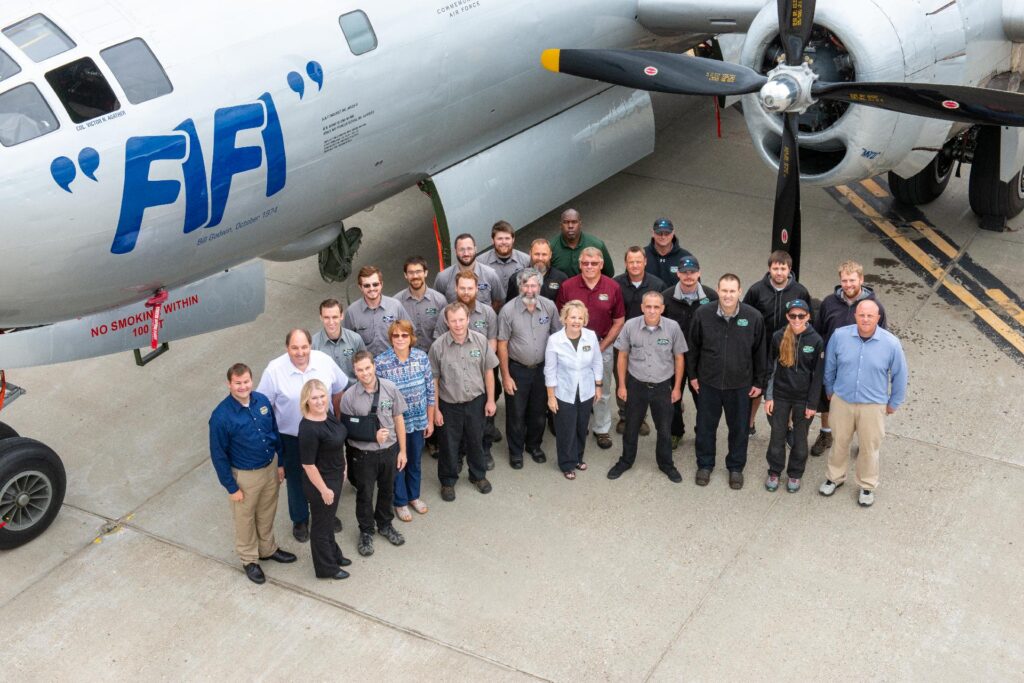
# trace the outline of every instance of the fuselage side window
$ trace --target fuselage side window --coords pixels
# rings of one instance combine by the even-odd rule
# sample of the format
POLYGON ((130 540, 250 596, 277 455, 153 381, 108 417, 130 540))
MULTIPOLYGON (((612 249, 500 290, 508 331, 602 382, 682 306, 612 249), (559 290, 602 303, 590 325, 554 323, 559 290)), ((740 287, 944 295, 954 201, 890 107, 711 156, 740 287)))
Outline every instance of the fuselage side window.
POLYGON ((173 88, 163 68, 146 43, 140 38, 135 38, 123 43, 101 50, 100 54, 121 86, 130 103, 139 104, 172 92, 173 88))
POLYGON ((358 10, 342 15, 339 19, 340 26, 345 36, 351 51, 355 55, 360 55, 371 51, 377 47, 378 43, 374 31, 366 14, 362 10, 358 10))
POLYGON ((45 73, 45 77, 52 87, 74 123, 80 123, 120 109, 121 105, 105 78, 93 60, 87 56, 45 73))
POLYGON ((46 134, 59 128, 59 123, 37 87, 31 83, 27 83, 0 94, 0 143, 7 148, 46 134))
POLYGON ((37 63, 75 47, 75 43, 55 24, 42 14, 37 14, 3 29, 3 34, 8 38, 31 59, 37 63))
POLYGON ((18 64, 2 50, 0 50, 0 82, 20 72, 21 70, 18 64))

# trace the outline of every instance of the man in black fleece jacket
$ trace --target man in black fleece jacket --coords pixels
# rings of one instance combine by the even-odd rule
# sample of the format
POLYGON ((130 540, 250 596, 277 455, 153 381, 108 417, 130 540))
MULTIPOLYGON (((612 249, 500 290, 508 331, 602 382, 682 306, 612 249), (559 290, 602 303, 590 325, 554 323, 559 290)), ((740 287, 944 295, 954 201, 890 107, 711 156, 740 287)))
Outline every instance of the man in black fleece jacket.
POLYGON ((707 486, 715 462, 717 429, 724 409, 728 428, 728 452, 726 466, 730 473, 729 484, 732 489, 742 489, 747 454, 750 399, 761 394, 765 385, 767 366, 767 346, 762 316, 756 309, 740 302, 741 286, 739 278, 733 274, 725 274, 718 281, 718 302, 705 304, 696 311, 690 332, 691 346, 686 363, 690 368, 691 386, 698 392, 696 446, 697 470, 695 481, 699 486, 707 486))

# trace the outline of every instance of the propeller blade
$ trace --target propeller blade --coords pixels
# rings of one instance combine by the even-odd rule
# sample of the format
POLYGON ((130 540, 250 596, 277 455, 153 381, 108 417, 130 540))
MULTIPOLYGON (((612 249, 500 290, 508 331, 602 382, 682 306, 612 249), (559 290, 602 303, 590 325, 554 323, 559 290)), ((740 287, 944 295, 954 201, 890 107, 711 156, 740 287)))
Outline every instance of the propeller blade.
POLYGON ((542 52, 541 63, 548 70, 643 90, 692 95, 739 95, 755 92, 767 81, 766 77, 744 66, 705 58, 654 51, 549 49, 542 52))
POLYGON ((784 114, 782 146, 780 156, 772 230, 772 251, 782 250, 789 253, 793 261, 793 275, 798 277, 800 260, 800 229, 801 225, 800 204, 800 176, 797 137, 799 114, 784 114))
POLYGON ((938 84, 865 82, 837 83, 818 83, 812 85, 812 95, 817 98, 837 100, 909 114, 964 123, 1015 126, 1024 126, 1024 94, 981 88, 938 84))
POLYGON ((781 42, 786 54, 788 66, 799 66, 802 62, 804 48, 809 39, 813 26, 815 7, 815 0, 778 0, 779 25, 781 42))

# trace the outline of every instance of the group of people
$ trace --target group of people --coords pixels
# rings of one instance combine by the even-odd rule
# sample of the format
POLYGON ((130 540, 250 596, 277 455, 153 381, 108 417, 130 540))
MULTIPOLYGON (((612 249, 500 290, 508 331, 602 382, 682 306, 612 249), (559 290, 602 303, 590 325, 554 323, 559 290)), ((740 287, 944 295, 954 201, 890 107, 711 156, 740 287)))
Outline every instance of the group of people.
POLYGON ((578 211, 563 211, 558 237, 532 241, 528 254, 515 249, 514 228, 503 220, 491 228, 492 249, 478 256, 474 237, 460 234, 454 242, 456 262, 438 273, 429 288, 427 261, 415 255, 404 262, 405 287, 392 297, 384 295, 381 269, 366 265, 356 275, 362 296, 346 309, 334 298, 320 303, 320 330, 291 329, 286 338, 286 353, 268 363, 254 391, 252 371, 240 362, 227 370, 228 395, 210 416, 210 457, 233 508, 237 553, 250 580, 265 582, 260 560, 292 562, 297 558, 277 545, 272 529, 279 484, 285 481, 294 539, 309 542, 316 576, 343 580, 350 564, 333 537, 343 528, 337 512, 344 473, 355 489, 359 555, 372 556, 375 533, 397 546, 405 543, 393 520, 408 522, 429 510, 421 497, 423 452, 434 444, 441 500, 452 502, 464 466, 472 486, 483 495, 492 491, 493 444, 505 438, 510 468, 523 469, 526 454, 537 464, 547 461, 542 445, 546 425, 554 432, 558 469, 568 481, 589 468, 584 455, 590 432, 601 449, 611 449, 613 381, 622 453, 606 474, 617 480, 636 463, 639 437, 654 428, 656 465, 675 484, 683 480, 672 458, 685 432, 683 391, 691 393, 695 407, 696 485, 708 486, 716 463, 717 430, 724 412, 728 429, 726 465, 729 487, 740 490, 756 413, 762 405, 771 427, 764 488, 776 492, 785 473, 787 491, 798 492, 808 456, 829 451, 828 476, 818 492, 830 497, 846 480, 853 435, 860 442, 855 473, 861 506, 872 505, 886 417, 904 401, 907 373, 901 344, 885 327, 885 311, 864 281, 862 266, 850 260, 839 265, 839 284, 812 315, 810 294, 794 277, 788 253, 772 252, 766 275, 744 293, 739 276, 726 272, 712 287, 702 281, 699 260, 680 245, 671 220, 655 220, 648 245, 626 249, 623 273, 617 276, 605 243, 583 230, 578 211), (814 447, 808 448, 808 427, 817 413, 823 424, 814 447), (501 394, 505 407, 505 437, 493 423, 501 394))

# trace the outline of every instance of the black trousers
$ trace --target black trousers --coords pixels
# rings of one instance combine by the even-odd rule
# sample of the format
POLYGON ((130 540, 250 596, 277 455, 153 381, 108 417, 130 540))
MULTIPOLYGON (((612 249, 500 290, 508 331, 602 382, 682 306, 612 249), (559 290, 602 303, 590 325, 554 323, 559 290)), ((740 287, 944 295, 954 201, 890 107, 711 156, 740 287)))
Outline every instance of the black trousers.
POLYGON ((347 445, 348 475, 349 481, 356 489, 356 516, 361 533, 374 533, 375 527, 384 528, 392 524, 393 518, 394 483, 397 466, 398 443, 382 450, 364 451, 347 445), (373 494, 376 485, 377 498, 375 507, 373 501, 373 494))
POLYGON ((320 578, 333 577, 341 568, 342 552, 335 539, 334 532, 334 522, 339 504, 342 485, 342 472, 331 473, 326 476, 321 473, 325 483, 334 493, 334 502, 330 505, 325 505, 321 495, 303 470, 302 487, 309 504, 310 514, 309 527, 310 547, 315 575, 320 578))
POLYGON ((671 449, 672 393, 672 378, 656 383, 642 382, 630 374, 627 374, 626 383, 627 398, 625 402, 625 430, 623 436, 623 447, 620 463, 630 467, 635 463, 637 451, 640 426, 649 407, 656 432, 656 446, 655 450, 657 465, 663 471, 674 466, 671 449))
MULTIPOLYGON (((682 396, 679 401, 673 403, 673 410, 671 432, 671 436, 681 437, 685 435, 683 401, 682 396)), ((697 405, 697 393, 689 383, 688 381, 684 381, 685 387, 689 390, 695 406, 697 405)))
POLYGON ((484 393, 465 403, 450 403, 438 398, 438 404, 444 420, 444 426, 440 428, 440 453, 438 461, 438 478, 443 486, 453 486, 458 479, 458 470, 460 445, 464 446, 471 481, 479 481, 486 477, 486 468, 483 447, 484 438, 483 429, 485 422, 484 410, 486 401, 486 394, 484 393))
POLYGON ((773 414, 770 416, 771 434, 766 456, 769 472, 777 475, 783 472, 786 465, 786 437, 790 415, 792 415, 793 435, 794 442, 790 454, 787 474, 790 479, 800 479, 804 472, 808 455, 808 432, 811 421, 805 417, 806 401, 793 401, 782 398, 774 398, 773 414))
POLYGON ((540 449, 544 433, 547 395, 544 380, 544 364, 531 368, 510 359, 509 364, 510 374, 517 387, 514 395, 505 394, 506 418, 506 435, 510 461, 522 462, 524 451, 532 453, 540 449))
POLYGON ((718 426, 724 411, 728 428, 728 454, 726 460, 727 470, 742 472, 746 463, 749 431, 750 400, 749 395, 750 387, 735 389, 718 389, 701 382, 697 403, 696 455, 698 468, 710 470, 714 468, 716 457, 716 438, 718 426))
POLYGON ((557 400, 558 412, 553 415, 555 427, 557 456, 559 467, 562 472, 568 472, 574 470, 577 464, 584 462, 583 456, 587 438, 589 423, 593 405, 593 398, 582 401, 578 399, 573 403, 568 403, 561 400, 557 400))

